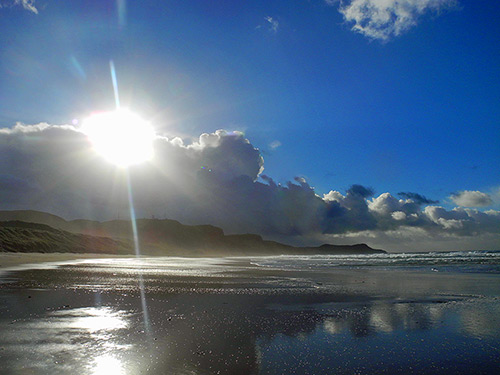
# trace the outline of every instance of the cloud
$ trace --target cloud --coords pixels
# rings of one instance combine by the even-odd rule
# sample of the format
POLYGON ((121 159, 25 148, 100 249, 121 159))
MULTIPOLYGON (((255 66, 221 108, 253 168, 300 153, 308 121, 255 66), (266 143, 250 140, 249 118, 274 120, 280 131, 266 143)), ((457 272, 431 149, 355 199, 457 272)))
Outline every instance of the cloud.
POLYGON ((384 193, 379 196, 367 201, 368 207, 371 214, 375 217, 377 224, 376 229, 380 231, 388 231, 395 230, 400 227, 418 227, 430 234, 443 234, 461 236, 475 236, 482 233, 500 233, 500 212, 493 210, 483 212, 473 209, 457 207, 449 211, 440 206, 427 206, 422 210, 421 206, 426 202, 416 202, 412 199, 397 199, 389 193, 384 193))
POLYGON ((375 198, 371 201, 368 202, 368 206, 370 210, 378 213, 384 215, 391 214, 394 212, 402 210, 404 204, 404 200, 399 200, 394 197, 389 193, 382 193, 379 197, 375 198))
MULTIPOLYGON (((86 136, 72 126, 53 126, 45 124, 29 125, 19 124, 12 129, 0 129, 0 173, 8 183, 3 184, 1 206, 15 208, 21 206, 42 209, 72 217, 96 217, 104 219, 127 213, 123 210, 127 205, 123 179, 115 168, 94 152, 86 136), (24 181, 37 188, 28 192, 14 187, 24 181)), ((180 139, 157 138, 155 142, 156 163, 131 170, 131 175, 137 176, 133 181, 139 211, 146 217, 160 213, 156 208, 161 207, 161 213, 165 211, 164 202, 185 202, 187 206, 197 195, 200 173, 209 173, 222 183, 243 176, 252 183, 263 170, 263 160, 259 152, 238 132, 217 131, 213 133, 201 135, 197 141, 185 146, 180 139)), ((178 203, 177 211, 182 211, 184 203, 178 203)))
POLYGON ((274 141, 269 144, 269 148, 272 150, 274 150, 281 146, 282 145, 280 141, 276 140, 274 141))
POLYGON ((264 18, 266 22, 267 21, 269 25, 269 30, 275 33, 278 31, 279 27, 279 23, 275 18, 268 16, 264 17, 264 18))
POLYGON ((364 242, 375 248, 382 248, 391 251, 400 252, 405 251, 409 252, 414 251, 442 251, 446 250, 457 251, 477 250, 498 249, 499 235, 494 233, 483 233, 473 236, 459 236, 445 231, 431 232, 423 228, 408 226, 400 226, 394 229, 385 231, 372 231, 352 232, 328 235, 321 238, 321 241, 327 241, 331 243, 341 243, 352 244, 364 242))
POLYGON ((372 196, 374 193, 373 189, 365 187, 364 186, 355 184, 350 187, 347 192, 348 196, 351 195, 359 197, 366 198, 372 196))
POLYGON ((404 212, 400 211, 395 211, 391 213, 391 217, 395 220, 401 221, 399 220, 405 220, 407 216, 404 212))
POLYGON ((386 192, 367 201, 367 203, 370 213, 376 217, 378 230, 389 230, 403 225, 412 226, 425 226, 429 223, 422 217, 421 204, 410 199, 398 199, 386 192))
POLYGON ((343 15, 344 19, 348 24, 352 24, 352 30, 361 34, 371 39, 386 41, 394 37, 399 36, 415 26, 422 15, 429 12, 438 12, 443 9, 448 8, 456 4, 456 0, 349 0, 343 1, 325 0, 327 4, 332 5, 339 4, 339 12, 343 15))
MULTIPOLYGON (((491 210, 484 212, 479 211, 475 209, 464 208, 458 207, 448 211, 439 206, 429 206, 425 208, 424 213, 431 221, 446 230, 447 233, 452 233, 463 236, 475 236, 484 233, 498 233, 500 226, 500 211, 491 210)), ((435 230, 437 228, 431 228, 435 230)))
POLYGON ((426 197, 417 193, 407 192, 399 192, 398 195, 404 198, 413 200, 415 203, 420 204, 433 204, 440 203, 438 202, 440 201, 427 199, 426 197))
MULTIPOLYGON (((154 142, 154 157, 151 162, 128 168, 137 217, 172 218, 188 224, 211 224, 219 226, 229 233, 258 233, 270 238, 296 243, 304 239, 320 242, 335 240, 361 241, 366 238, 391 243, 388 233, 398 236, 426 233, 430 238, 452 238, 458 243, 465 238, 482 238, 490 244, 493 238, 500 239, 500 212, 492 210, 482 212, 475 209, 459 207, 449 211, 439 206, 426 205, 431 201, 416 193, 403 193, 404 199, 394 197, 388 192, 375 196, 372 188, 354 184, 343 193, 334 189, 320 198, 303 176, 280 185, 264 173, 264 161, 259 150, 242 133, 219 130, 212 133, 206 133, 191 142, 158 136, 154 142)), ((80 218, 103 220, 129 217, 129 207, 126 175, 94 151, 86 136, 76 126, 68 125, 57 126, 42 123, 35 125, 18 124, 13 129, 0 129, 0 209, 33 209, 51 212, 69 219, 80 218)))
POLYGON ((450 198, 453 202, 459 206, 466 207, 484 207, 492 205, 493 202, 491 198, 488 194, 478 191, 470 191, 466 190, 451 195, 450 198))
POLYGON ((5 1, 0 2, 0 8, 4 7, 21 6, 26 10, 27 10, 33 13, 38 14, 38 10, 35 6, 35 1, 33 0, 15 0, 7 1, 3 0, 5 1))
POLYGON ((373 190, 360 185, 355 184, 348 189, 345 196, 337 191, 331 191, 323 196, 323 200, 327 203, 326 221, 325 219, 323 233, 336 233, 348 231, 358 231, 371 229, 375 229, 377 225, 375 216, 371 213, 367 203, 367 198, 373 195, 373 190))

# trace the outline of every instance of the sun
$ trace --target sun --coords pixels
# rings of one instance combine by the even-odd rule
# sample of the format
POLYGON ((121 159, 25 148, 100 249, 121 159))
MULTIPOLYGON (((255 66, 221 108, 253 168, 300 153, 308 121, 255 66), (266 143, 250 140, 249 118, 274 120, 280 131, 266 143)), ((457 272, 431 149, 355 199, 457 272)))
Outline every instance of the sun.
POLYGON ((84 120, 81 130, 88 137, 96 152, 100 154, 110 162, 120 167, 127 167, 131 165, 138 164, 151 159, 153 155, 153 142, 155 135, 153 127, 146 121, 127 109, 120 109, 110 112, 96 113, 84 120))

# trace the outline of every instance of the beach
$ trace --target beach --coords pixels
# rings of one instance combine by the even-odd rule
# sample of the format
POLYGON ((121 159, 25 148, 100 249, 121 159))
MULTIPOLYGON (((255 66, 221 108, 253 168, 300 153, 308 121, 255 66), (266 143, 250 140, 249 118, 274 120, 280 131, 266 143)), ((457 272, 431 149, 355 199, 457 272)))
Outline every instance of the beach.
POLYGON ((431 260, 414 257, 410 260, 387 256, 192 258, 69 258, 61 253, 58 259, 47 259, 42 255, 26 256, 38 267, 14 265, 0 273, 0 360, 3 374, 279 374, 495 374, 500 368, 500 279, 497 255, 479 256, 493 261, 462 264, 461 258, 430 256, 431 260))

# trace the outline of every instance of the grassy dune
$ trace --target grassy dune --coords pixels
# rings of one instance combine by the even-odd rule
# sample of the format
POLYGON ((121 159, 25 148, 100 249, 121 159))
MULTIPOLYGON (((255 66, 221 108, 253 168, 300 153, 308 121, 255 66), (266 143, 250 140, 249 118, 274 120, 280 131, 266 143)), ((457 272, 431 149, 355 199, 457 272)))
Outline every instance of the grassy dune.
POLYGON ((116 240, 110 238, 71 233, 63 230, 53 228, 47 225, 34 223, 29 223, 17 221, 9 221, 5 222, 0 222, 0 251, 7 252, 22 252, 26 253, 30 252, 51 253, 57 252, 84 253, 132 254, 132 248, 127 242, 116 240))

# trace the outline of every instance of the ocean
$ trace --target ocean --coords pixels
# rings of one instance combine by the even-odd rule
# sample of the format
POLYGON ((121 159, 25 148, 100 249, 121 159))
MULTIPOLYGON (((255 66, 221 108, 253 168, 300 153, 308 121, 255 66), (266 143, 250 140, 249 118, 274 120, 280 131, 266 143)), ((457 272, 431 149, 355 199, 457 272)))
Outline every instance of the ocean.
POLYGON ((500 250, 495 251, 459 251, 437 252, 397 253, 359 255, 322 255, 300 256, 279 256, 251 258, 251 263, 259 267, 278 269, 320 269, 341 268, 362 269, 360 268, 387 270, 411 270, 441 272, 474 273, 500 273, 500 250))

